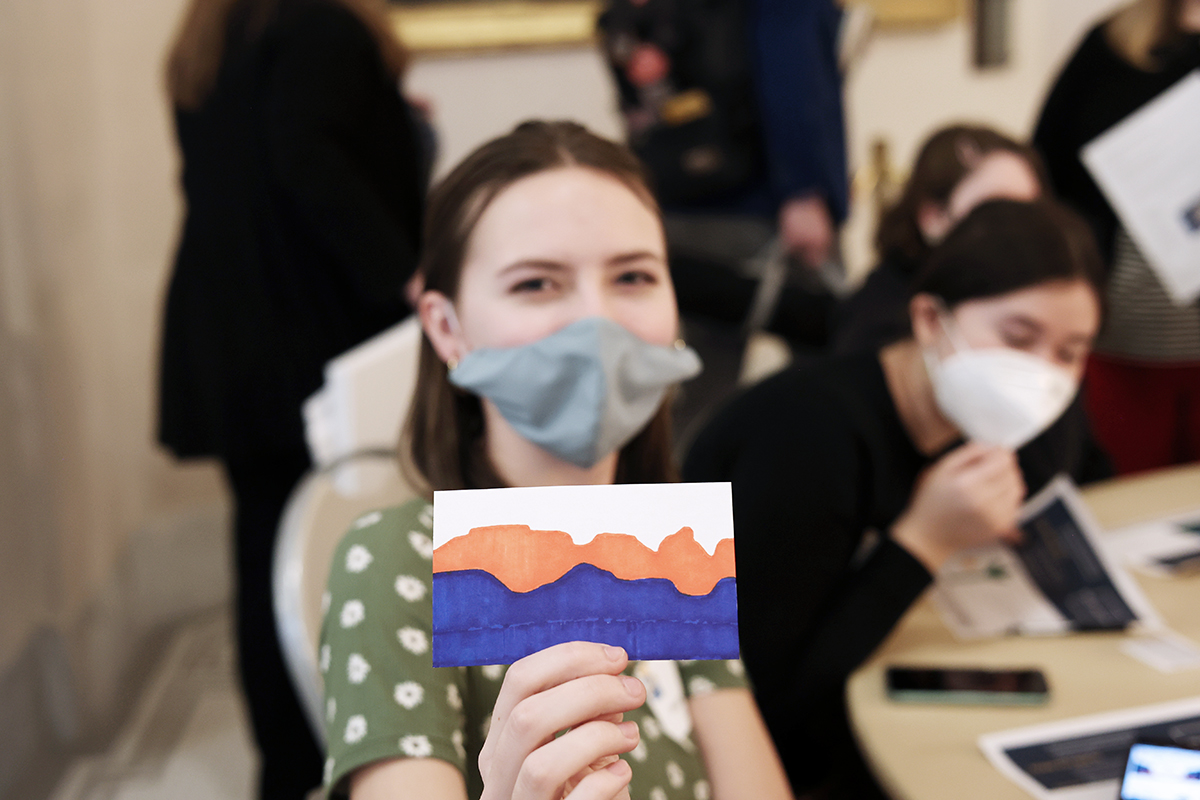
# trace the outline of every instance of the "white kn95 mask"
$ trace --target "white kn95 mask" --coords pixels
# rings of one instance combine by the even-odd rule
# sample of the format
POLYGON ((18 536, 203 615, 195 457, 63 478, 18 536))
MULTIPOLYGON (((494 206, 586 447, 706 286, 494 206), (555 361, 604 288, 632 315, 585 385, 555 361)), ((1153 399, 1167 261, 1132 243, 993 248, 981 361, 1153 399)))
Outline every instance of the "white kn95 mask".
POLYGON ((1007 347, 972 348, 964 342, 947 314, 942 314, 942 324, 954 349, 948 357, 940 358, 932 348, 925 348, 923 356, 939 410, 970 440, 999 445, 1015 451, 1040 434, 1061 416, 1078 391, 1078 382, 1071 373, 1035 355, 1007 347))

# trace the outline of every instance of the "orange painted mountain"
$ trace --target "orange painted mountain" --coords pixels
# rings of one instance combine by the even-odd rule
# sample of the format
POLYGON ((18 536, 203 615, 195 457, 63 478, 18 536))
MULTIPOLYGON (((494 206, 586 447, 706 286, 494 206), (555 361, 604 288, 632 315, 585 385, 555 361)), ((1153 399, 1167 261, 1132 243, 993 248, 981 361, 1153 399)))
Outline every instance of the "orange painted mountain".
POLYGON ((511 591, 527 592, 557 580, 578 564, 587 563, 608 571, 621 580, 660 578, 671 580, 680 592, 690 595, 709 594, 721 579, 735 576, 733 539, 721 539, 711 556, 696 542, 691 527, 684 527, 661 542, 657 551, 650 549, 635 537, 627 534, 601 533, 584 545, 576 545, 566 532, 536 530, 524 525, 497 525, 474 528, 467 534, 444 543, 434 552, 434 573, 478 569, 491 573, 511 591))

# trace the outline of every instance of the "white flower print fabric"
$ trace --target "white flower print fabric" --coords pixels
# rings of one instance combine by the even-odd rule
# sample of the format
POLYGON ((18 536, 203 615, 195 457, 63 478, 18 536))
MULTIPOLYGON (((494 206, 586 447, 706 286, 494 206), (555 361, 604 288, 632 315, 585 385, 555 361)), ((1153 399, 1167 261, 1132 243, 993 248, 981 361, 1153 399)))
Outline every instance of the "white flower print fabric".
POLYGON ((396 591, 399 596, 410 602, 417 602, 423 599, 427 591, 425 584, 419 579, 413 576, 407 575, 402 575, 397 577, 395 584, 396 591))
POLYGON ((343 605, 340 617, 340 621, 343 628, 353 627, 363 621, 365 617, 365 608, 362 602, 357 600, 350 600, 343 605))
POLYGON ((407 756, 415 758, 422 758, 429 757, 433 752, 432 746, 428 737, 423 735, 409 735, 401 738, 399 746, 402 753, 407 756))
POLYGON ((413 681, 406 681, 395 686, 394 698, 398 704, 407 710, 412 710, 424 700, 424 690, 421 685, 413 681))
POLYGON ((373 559, 368 549, 362 545, 355 545, 347 552, 346 561, 346 570, 353 573, 360 573, 368 567, 373 559))
MULTIPOLYGON (((369 763, 388 758, 436 758, 450 763, 465 775, 470 800, 480 797, 482 789, 474 766, 506 671, 504 666, 434 669, 432 665, 432 508, 418 499, 400 507, 363 514, 342 541, 332 563, 320 654, 326 689, 326 737, 329 744, 326 785, 330 798, 344 798, 348 774, 369 763)), ((642 726, 643 738, 636 751, 625 756, 633 765, 632 800, 707 800, 708 779, 693 742, 678 743, 664 734, 646 706, 624 716, 642 726)), ((679 663, 683 685, 707 690, 746 686, 738 662, 696 662, 679 663)))

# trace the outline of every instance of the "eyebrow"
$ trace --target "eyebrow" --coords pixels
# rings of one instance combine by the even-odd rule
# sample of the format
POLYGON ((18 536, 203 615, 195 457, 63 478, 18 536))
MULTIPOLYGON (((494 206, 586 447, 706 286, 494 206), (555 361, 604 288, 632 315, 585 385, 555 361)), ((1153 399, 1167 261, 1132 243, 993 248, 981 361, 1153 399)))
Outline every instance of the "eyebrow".
POLYGON ((645 250, 638 250, 619 254, 608 260, 608 265, 618 266, 647 259, 665 263, 667 260, 665 254, 661 255, 653 251, 645 250))
MULTIPOLYGON (((564 264, 556 261, 533 258, 529 259, 522 259, 512 263, 500 270, 497 276, 504 277, 510 273, 522 269, 537 269, 560 272, 570 269, 564 264)), ((665 256, 648 250, 639 250, 618 254, 609 259, 606 263, 606 267, 622 266, 627 264, 649 259, 662 263, 668 262, 665 256)))
POLYGON ((536 259, 521 259, 503 268, 498 274, 499 277, 503 277, 512 272, 522 269, 530 268, 561 272, 569 269, 563 264, 555 261, 536 259))

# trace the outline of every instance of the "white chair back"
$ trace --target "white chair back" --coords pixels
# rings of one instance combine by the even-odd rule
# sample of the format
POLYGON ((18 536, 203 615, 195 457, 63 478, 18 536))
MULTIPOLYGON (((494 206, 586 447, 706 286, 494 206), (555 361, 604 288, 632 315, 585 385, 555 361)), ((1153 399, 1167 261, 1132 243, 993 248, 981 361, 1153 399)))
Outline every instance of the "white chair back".
POLYGON ((299 483, 287 503, 280 525, 273 568, 274 611, 284 659, 310 724, 319 742, 323 742, 323 685, 318 659, 320 629, 324 612, 322 601, 333 554, 343 535, 358 517, 369 510, 402 504, 416 494, 403 480, 393 453, 362 453, 324 470, 310 472, 299 483), (339 469, 355 469, 357 491, 346 493, 337 478, 339 469))
POLYGON ((323 612, 322 603, 333 551, 354 520, 369 510, 400 504, 417 494, 402 478, 395 452, 415 388, 421 329, 415 315, 333 359, 325 367, 325 385, 304 403, 303 413, 309 450, 316 468, 301 480, 290 497, 280 522, 273 570, 274 609, 285 662, 318 741, 323 741, 322 681, 318 665, 318 645, 323 612))
MULTIPOLYGON (((325 384, 303 404, 306 437, 313 462, 319 468, 325 468, 353 454, 371 450, 390 450, 396 446, 408 409, 416 379, 422 331, 415 314, 329 361, 324 368, 325 384)), ((341 469, 337 476, 347 493, 356 491, 357 469, 341 469)))

